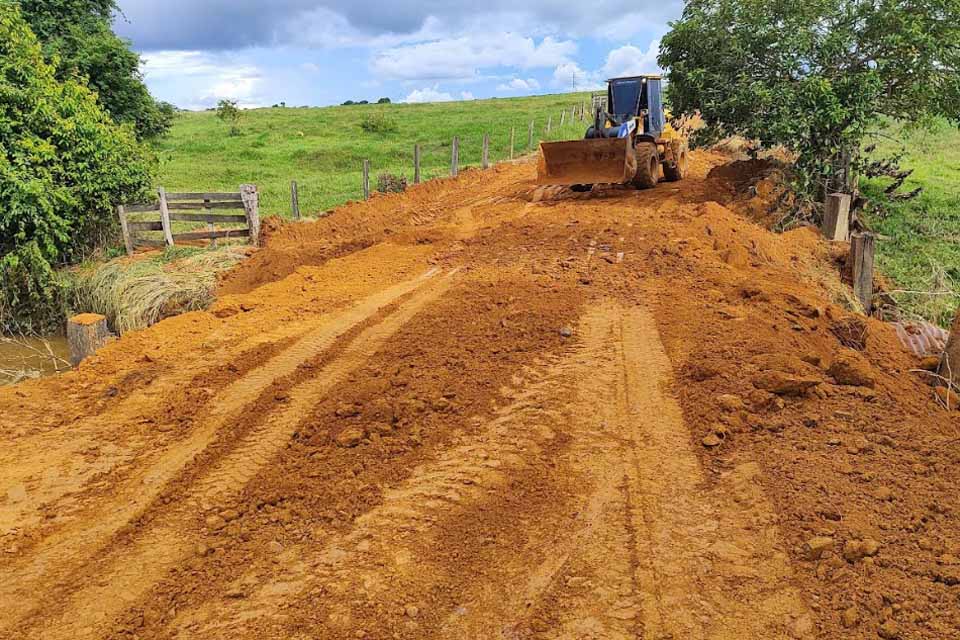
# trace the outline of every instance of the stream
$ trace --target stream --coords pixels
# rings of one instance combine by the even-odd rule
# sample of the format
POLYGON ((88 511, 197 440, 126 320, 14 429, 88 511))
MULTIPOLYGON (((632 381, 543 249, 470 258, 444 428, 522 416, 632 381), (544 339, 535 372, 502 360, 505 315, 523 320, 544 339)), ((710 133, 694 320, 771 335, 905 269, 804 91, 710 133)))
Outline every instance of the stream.
POLYGON ((69 369, 69 352, 66 338, 57 335, 45 338, 0 337, 0 385, 12 384, 24 380, 49 375, 69 369))

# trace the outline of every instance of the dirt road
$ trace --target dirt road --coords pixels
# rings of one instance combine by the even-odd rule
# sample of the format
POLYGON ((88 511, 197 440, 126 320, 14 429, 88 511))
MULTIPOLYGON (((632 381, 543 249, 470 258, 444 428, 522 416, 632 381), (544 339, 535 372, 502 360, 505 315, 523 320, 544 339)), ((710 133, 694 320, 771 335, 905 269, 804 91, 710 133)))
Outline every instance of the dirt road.
POLYGON ((746 219, 767 205, 760 167, 701 152, 692 159, 693 178, 644 192, 611 188, 584 195, 533 186, 533 164, 503 165, 348 206, 315 223, 268 227, 268 244, 228 277, 213 309, 172 318, 113 343, 72 373, 0 391, 0 638, 643 638, 651 639, 960 638, 957 416, 939 408, 892 329, 848 312, 837 303, 843 290, 830 249, 807 229, 776 236, 746 219))

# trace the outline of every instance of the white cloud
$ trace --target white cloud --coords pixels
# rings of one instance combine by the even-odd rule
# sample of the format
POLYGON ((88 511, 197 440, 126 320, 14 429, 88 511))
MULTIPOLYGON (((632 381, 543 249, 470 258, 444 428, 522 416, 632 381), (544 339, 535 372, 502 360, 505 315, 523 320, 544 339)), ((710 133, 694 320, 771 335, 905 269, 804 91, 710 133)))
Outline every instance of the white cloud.
POLYGON ((475 100, 475 98, 472 92, 468 91, 462 91, 461 94, 461 99, 465 101, 470 101, 475 100))
POLYGON ((189 95, 179 102, 185 109, 201 109, 213 106, 221 99, 235 99, 242 108, 254 108, 267 103, 258 93, 263 83, 263 74, 257 66, 239 61, 228 54, 214 54, 198 51, 161 51, 143 55, 143 74, 149 81, 174 84, 189 95))
POLYGON ((321 67, 315 63, 308 62, 300 64, 300 68, 305 71, 311 73, 316 73, 320 71, 321 67))
POLYGON ((532 38, 513 33, 502 33, 483 36, 469 35, 390 48, 377 53, 371 61, 371 71, 379 78, 406 80, 463 80, 480 79, 483 70, 501 67, 515 67, 523 69, 546 68, 567 62, 576 53, 577 45, 572 41, 558 41, 548 35, 538 43, 532 38))
POLYGON ((657 74, 661 71, 657 62, 660 44, 660 40, 654 40, 646 51, 629 44, 613 50, 609 52, 601 72, 606 78, 638 75, 657 74))
POLYGON ((540 88, 540 83, 534 78, 523 79, 521 78, 513 78, 510 82, 501 84, 497 86, 497 90, 502 92, 515 91, 533 91, 540 88))
POLYGON ((414 90, 402 101, 408 103, 450 102, 454 100, 453 96, 449 93, 440 91, 436 84, 432 87, 414 90))
POLYGON ((596 90, 604 88, 606 80, 610 78, 640 75, 657 74, 661 72, 657 62, 660 40, 654 40, 646 51, 630 44, 611 50, 607 55, 603 66, 599 69, 592 71, 582 69, 579 65, 571 61, 555 67, 553 74, 553 86, 572 88, 575 77, 577 90, 596 90))

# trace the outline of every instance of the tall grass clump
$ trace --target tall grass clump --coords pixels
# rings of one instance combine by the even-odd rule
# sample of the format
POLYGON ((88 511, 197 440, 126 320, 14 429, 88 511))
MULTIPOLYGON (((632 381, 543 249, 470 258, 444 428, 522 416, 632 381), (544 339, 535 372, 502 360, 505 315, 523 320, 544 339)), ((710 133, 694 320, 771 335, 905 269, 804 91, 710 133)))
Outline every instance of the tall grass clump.
POLYGON ((245 257, 248 248, 241 246, 231 246, 219 249, 173 248, 152 256, 135 260, 124 258, 77 270, 73 276, 71 305, 76 311, 99 313, 107 317, 112 328, 119 333, 146 328, 166 317, 185 312, 204 309, 213 302, 220 274, 234 266, 245 257))

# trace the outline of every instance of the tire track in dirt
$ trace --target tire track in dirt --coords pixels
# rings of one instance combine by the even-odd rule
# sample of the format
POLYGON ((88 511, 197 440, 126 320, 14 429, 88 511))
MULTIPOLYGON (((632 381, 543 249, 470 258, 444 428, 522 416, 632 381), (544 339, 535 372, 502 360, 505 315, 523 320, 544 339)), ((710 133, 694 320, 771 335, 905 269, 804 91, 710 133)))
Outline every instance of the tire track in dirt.
MULTIPOLYGON (((796 586, 776 523, 775 511, 758 485, 759 467, 753 462, 740 463, 711 487, 707 485, 676 399, 668 390, 671 368, 652 317, 644 309, 602 305, 588 314, 582 331, 590 376, 583 370, 571 416, 573 442, 568 473, 589 489, 578 500, 579 514, 560 542, 547 530, 529 537, 528 551, 551 550, 528 576, 500 577, 517 597, 481 600, 473 597, 475 616, 451 617, 446 637, 483 636, 498 628, 503 637, 584 638, 665 638, 691 640, 769 639, 807 636, 813 622, 796 586), (576 426, 598 422, 598 430, 576 426)), ((486 561, 522 568, 522 552, 486 561)))
MULTIPOLYGON (((183 613, 172 625, 195 637, 216 637, 249 631, 250 620, 257 618, 260 625, 282 625, 286 617, 283 610, 308 592, 325 592, 334 597, 324 614, 333 637, 348 637, 356 622, 350 611, 351 594, 360 593, 371 600, 389 594, 398 576, 408 577, 421 571, 409 543, 432 529, 438 519, 501 489, 511 474, 522 471, 533 458, 543 453, 541 446, 555 437, 551 428, 543 423, 544 415, 560 415, 545 408, 549 389, 554 388, 560 371, 554 358, 540 359, 513 378, 514 389, 504 390, 513 399, 474 435, 462 437, 456 446, 439 452, 435 458, 414 468, 407 480, 385 492, 381 505, 356 519, 351 530, 328 539, 320 550, 310 551, 305 545, 285 549, 278 559, 281 564, 271 580, 240 601, 212 603, 183 613)), ((274 633, 264 632, 266 637, 282 637, 285 632, 278 629, 274 633)), ((239 577, 237 584, 250 583, 246 576, 239 577)))
POLYGON ((63 584, 121 528, 138 517, 156 499, 171 480, 214 440, 219 429, 234 419, 273 382, 292 373, 303 363, 326 350, 353 327, 374 316, 379 310, 429 282, 439 271, 435 267, 419 278, 399 284, 370 296, 346 311, 339 313, 286 350, 221 391, 211 404, 203 422, 186 440, 175 443, 160 455, 154 464, 128 478, 118 489, 112 507, 96 503, 77 519, 42 542, 20 563, 0 569, 0 602, 7 603, 1 630, 26 615, 37 599, 29 594, 63 584))
POLYGON ((812 629, 812 620, 797 588, 793 586, 793 577, 776 522, 775 510, 759 486, 760 467, 751 461, 739 464, 712 487, 708 487, 678 403, 667 387, 671 380, 670 364, 652 316, 643 309, 632 309, 623 314, 620 329, 625 418, 624 430, 632 440, 628 487, 633 521, 640 547, 636 581, 646 636, 710 640, 804 636, 812 629))
POLYGON ((403 603, 422 601, 440 590, 451 609, 439 621, 394 619, 386 628, 404 627, 416 637, 673 638, 691 639, 780 638, 802 632, 809 618, 780 545, 772 509, 755 480, 759 469, 752 462, 739 465, 714 488, 707 488, 675 398, 662 388, 670 380, 670 366, 652 319, 645 311, 604 304, 588 313, 581 328, 582 347, 520 385, 513 401, 478 433, 415 469, 408 480, 384 495, 382 505, 356 520, 350 533, 332 538, 320 554, 305 558, 303 548, 284 551, 287 569, 224 617, 190 629, 198 637, 219 637, 247 628, 253 619, 273 621, 265 637, 282 637, 286 610, 300 593, 324 594, 323 629, 333 637, 347 637, 375 625, 370 609, 403 610, 403 603), (570 523, 561 518, 571 505, 554 502, 532 517, 498 512, 498 496, 513 479, 549 465, 549 443, 562 436, 571 440, 557 455, 563 469, 552 476, 558 490, 568 490, 577 516, 570 523), (468 513, 511 527, 523 527, 524 544, 517 547, 471 547, 443 525, 468 513), (457 557, 472 557, 479 567, 445 565, 437 549, 457 544, 457 557))

